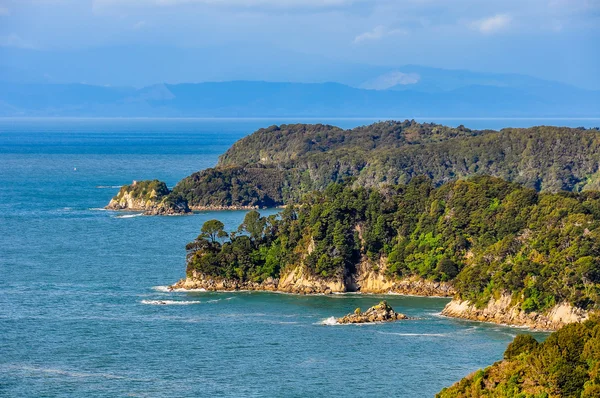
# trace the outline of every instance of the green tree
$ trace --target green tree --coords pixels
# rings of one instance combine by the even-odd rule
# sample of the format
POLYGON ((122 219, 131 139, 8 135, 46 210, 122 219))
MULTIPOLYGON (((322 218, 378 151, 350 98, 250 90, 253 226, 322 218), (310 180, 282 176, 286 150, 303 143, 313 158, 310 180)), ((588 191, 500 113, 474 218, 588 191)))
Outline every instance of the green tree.
POLYGON ((199 238, 205 238, 210 239, 213 244, 218 240, 216 239, 221 239, 227 237, 228 235, 224 230, 224 225, 221 221, 214 219, 207 221, 203 224, 199 238))
POLYGON ((253 240, 258 241, 262 238, 266 227, 267 221, 264 217, 261 217, 259 211, 253 210, 246 214, 243 223, 239 226, 238 231, 241 232, 247 232, 253 240))

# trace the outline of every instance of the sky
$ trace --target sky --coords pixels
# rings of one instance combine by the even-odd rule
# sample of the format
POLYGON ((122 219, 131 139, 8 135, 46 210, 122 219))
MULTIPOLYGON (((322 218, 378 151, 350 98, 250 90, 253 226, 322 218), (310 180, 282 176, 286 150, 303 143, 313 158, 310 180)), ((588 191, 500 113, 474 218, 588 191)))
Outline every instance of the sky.
POLYGON ((600 0, 222 0, 0 0, 0 78, 17 75, 41 76, 48 81, 71 81, 99 84, 140 86, 160 82, 191 82, 233 80, 237 79, 283 81, 338 81, 355 84, 404 65, 420 65, 448 69, 463 69, 483 72, 516 73, 567 83, 583 88, 600 89, 600 0))

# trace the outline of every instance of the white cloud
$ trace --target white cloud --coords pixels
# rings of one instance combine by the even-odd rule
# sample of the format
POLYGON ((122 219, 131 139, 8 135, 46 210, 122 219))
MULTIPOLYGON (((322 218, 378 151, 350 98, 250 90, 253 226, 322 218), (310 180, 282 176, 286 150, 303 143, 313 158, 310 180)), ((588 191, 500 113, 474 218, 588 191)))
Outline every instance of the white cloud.
POLYGON ((506 28, 511 24, 512 18, 507 14, 497 14, 493 16, 474 21, 470 24, 472 28, 478 30, 482 33, 486 34, 490 34, 495 33, 502 30, 506 28))
POLYGON ((8 47, 27 48, 31 49, 36 47, 31 43, 23 39, 18 35, 12 32, 11 34, 0 36, 0 47, 8 47))
POLYGON ((363 2, 368 0, 93 0, 93 9, 98 10, 104 8, 118 6, 172 6, 188 4, 201 4, 215 6, 238 6, 250 8, 258 8, 262 7, 277 8, 324 8, 342 6, 354 3, 363 2))
POLYGON ((133 29, 135 30, 139 30, 145 27, 146 25, 146 21, 142 21, 144 20, 140 21, 139 21, 132 26, 133 29))
POLYGON ((383 26, 379 25, 374 28, 370 31, 365 32, 358 35, 354 38, 354 43, 357 44, 367 41, 376 41, 388 36, 406 34, 407 32, 401 29, 389 29, 383 26))

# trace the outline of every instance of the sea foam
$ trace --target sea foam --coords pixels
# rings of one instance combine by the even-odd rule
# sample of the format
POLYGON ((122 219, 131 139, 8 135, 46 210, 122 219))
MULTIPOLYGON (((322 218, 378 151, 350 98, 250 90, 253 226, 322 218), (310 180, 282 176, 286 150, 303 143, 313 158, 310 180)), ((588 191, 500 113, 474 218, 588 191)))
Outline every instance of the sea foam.
POLYGON ((142 304, 151 305, 186 305, 199 304, 202 302, 200 301, 186 301, 164 300, 142 300, 141 302, 142 304))
POLYGON ((136 217, 143 216, 143 213, 136 213, 138 214, 133 214, 123 215, 115 216, 115 218, 132 218, 136 217))
POLYGON ((321 325, 325 325, 330 326, 339 325, 335 317, 331 316, 331 317, 325 319, 318 323, 321 325))

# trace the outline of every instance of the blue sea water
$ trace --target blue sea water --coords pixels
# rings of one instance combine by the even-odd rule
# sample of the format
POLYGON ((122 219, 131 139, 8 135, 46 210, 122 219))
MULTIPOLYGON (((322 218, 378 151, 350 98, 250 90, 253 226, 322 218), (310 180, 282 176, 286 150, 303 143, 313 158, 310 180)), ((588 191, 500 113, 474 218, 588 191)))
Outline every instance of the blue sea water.
MULTIPOLYGON (((294 120, 124 119, 0 119, 0 396, 14 397, 67 396, 172 396, 270 396, 373 396, 428 397, 473 371, 501 359, 504 349, 520 329, 444 318, 439 314, 448 299, 393 296, 385 297, 395 309, 417 319, 393 324, 336 326, 327 325, 326 319, 376 304, 382 296, 355 295, 299 296, 268 293, 227 293, 169 292, 163 287, 184 277, 185 244, 197 235, 204 220, 220 218, 229 230, 238 226, 245 212, 204 212, 185 217, 142 217, 135 213, 119 213, 101 210, 123 183, 157 177, 171 186, 190 173, 214 165, 219 157, 233 142, 260 127, 294 120)), ((599 120, 476 120, 437 120, 441 123, 479 128, 556 124, 576 126, 600 125, 599 120)), ((317 120, 348 127, 369 123, 373 120, 346 119, 342 120, 317 120)))

